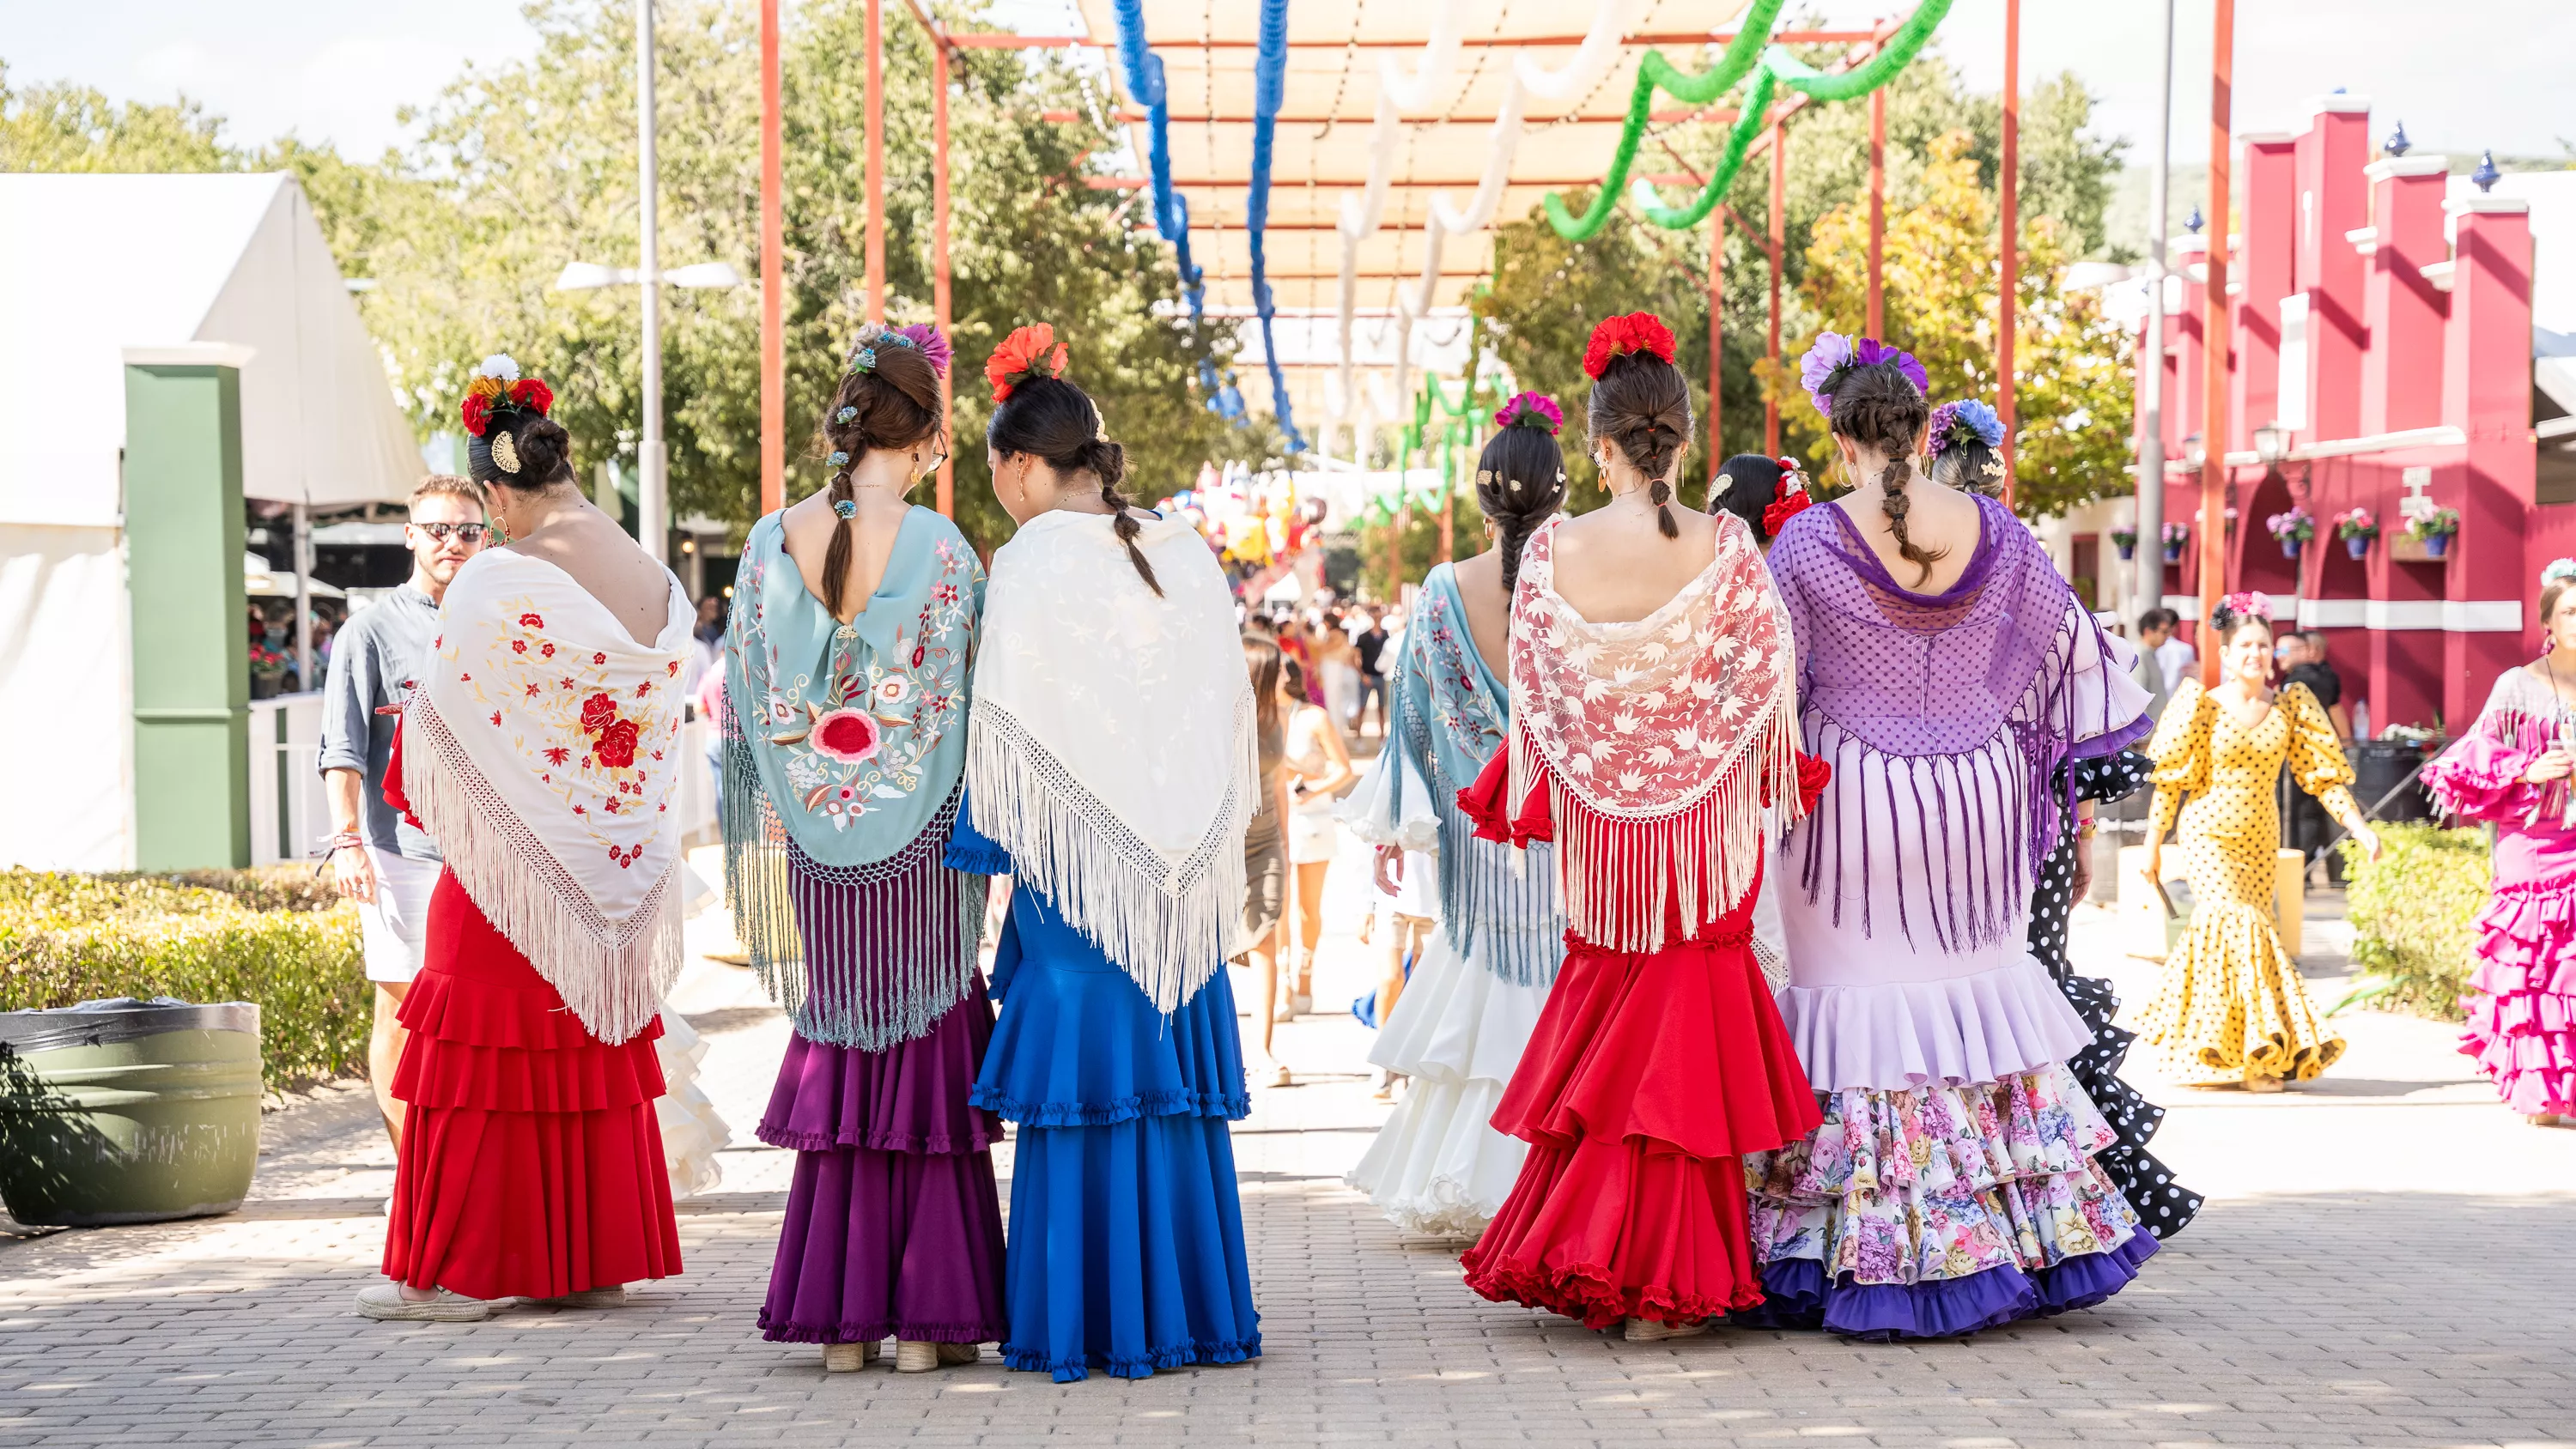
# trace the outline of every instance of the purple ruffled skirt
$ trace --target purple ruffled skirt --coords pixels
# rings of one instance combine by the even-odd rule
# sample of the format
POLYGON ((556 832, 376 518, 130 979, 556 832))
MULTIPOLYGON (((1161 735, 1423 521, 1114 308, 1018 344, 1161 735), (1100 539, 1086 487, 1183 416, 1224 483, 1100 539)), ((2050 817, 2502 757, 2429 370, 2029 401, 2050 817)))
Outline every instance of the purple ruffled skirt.
POLYGON ((989 1148, 1003 1136, 1000 1120, 968 1102, 995 1019, 979 971, 966 997, 937 1020, 926 1035, 874 1053, 791 1037, 759 1135, 763 1142, 796 1150, 798 1159, 760 1328, 773 1342, 873 1342, 887 1338, 968 1344, 1006 1338, 1003 1224, 989 1148))

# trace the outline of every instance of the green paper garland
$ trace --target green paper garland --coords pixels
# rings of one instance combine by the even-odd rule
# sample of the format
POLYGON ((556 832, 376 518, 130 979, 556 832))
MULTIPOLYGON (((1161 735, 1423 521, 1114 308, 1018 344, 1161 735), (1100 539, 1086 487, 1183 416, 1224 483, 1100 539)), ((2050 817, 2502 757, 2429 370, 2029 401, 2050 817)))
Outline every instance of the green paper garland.
POLYGON ((1658 90, 1692 106, 1706 105, 1751 78, 1719 165, 1692 203, 1676 208, 1641 202, 1641 211, 1651 222, 1669 229, 1688 229, 1706 218, 1736 177, 1778 88, 1785 87, 1822 103, 1853 99, 1879 88, 1910 64, 1950 9, 1951 0, 1922 0, 1881 51, 1860 67, 1837 75, 1823 74, 1767 40, 1786 0, 1755 0, 1733 41, 1710 70, 1694 73, 1682 70, 1653 50, 1643 59, 1606 177, 1583 215, 1575 216, 1554 192, 1543 198, 1543 210, 1552 228, 1566 241, 1583 242, 1598 234, 1625 187, 1658 90))

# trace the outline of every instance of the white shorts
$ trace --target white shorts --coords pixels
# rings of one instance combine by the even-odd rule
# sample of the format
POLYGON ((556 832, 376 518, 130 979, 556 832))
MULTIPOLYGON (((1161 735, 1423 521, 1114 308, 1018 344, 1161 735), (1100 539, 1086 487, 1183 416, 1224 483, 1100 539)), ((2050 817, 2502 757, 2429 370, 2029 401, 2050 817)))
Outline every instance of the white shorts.
POLYGON ((378 880, 375 901, 358 903, 362 924, 366 976, 374 982, 409 983, 415 978, 424 961, 426 912, 442 867, 440 862, 415 860, 370 846, 365 848, 378 880))
POLYGON ((1328 862, 1335 858, 1337 844, 1337 824, 1333 812, 1335 801, 1328 795, 1313 798, 1293 809, 1288 816, 1288 858, 1292 865, 1328 862))

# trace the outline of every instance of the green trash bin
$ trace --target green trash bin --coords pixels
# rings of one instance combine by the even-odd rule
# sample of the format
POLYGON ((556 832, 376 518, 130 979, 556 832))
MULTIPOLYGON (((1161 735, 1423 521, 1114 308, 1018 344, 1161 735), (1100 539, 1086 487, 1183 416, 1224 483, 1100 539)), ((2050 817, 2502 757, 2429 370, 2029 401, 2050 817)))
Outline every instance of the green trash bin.
POLYGON ((236 1209, 247 1194, 258 1155, 262 1077, 259 1007, 250 1003, 189 1004, 167 999, 117 998, 57 1009, 0 1013, 0 1199, 13 1219, 31 1226, 104 1226, 219 1214, 236 1209))

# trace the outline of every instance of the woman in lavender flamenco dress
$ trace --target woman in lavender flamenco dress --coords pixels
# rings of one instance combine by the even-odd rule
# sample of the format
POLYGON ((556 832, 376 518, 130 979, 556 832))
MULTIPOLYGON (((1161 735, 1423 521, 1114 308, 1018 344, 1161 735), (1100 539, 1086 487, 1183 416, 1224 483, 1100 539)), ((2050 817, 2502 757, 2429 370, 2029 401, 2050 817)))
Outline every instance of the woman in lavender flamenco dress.
POLYGON ((1746 1160, 1754 1245, 1767 1301, 1738 1320, 1887 1340, 1949 1336, 2098 1302, 2125 1286, 2156 1244, 2095 1158, 2119 1139, 2065 1065, 2093 1036, 2026 944, 2034 880, 2075 813, 2056 782, 2068 762, 2117 752, 2147 733, 2146 695, 2117 668, 2100 630, 2027 529, 1998 502, 1941 487, 1916 467, 1930 417, 1919 363, 1894 348, 1827 335, 1807 360, 1808 381, 1856 491, 1787 520, 1768 559, 1796 634, 1803 749, 1831 763, 1831 787, 1786 843, 1780 894, 1792 977, 1779 1003, 1809 1080, 1824 1099, 1824 1124, 1803 1142, 1746 1160))
POLYGON ((975 552, 950 520, 903 498, 942 451, 940 380, 950 349, 934 328, 863 329, 822 426, 830 487, 754 525, 742 555, 728 637, 724 810, 728 895, 740 939, 794 1027, 758 1136, 798 1155, 761 1327, 768 1340, 823 1344, 827 1371, 858 1370, 895 1337, 898 1369, 909 1373, 977 1359, 979 1343, 1005 1338, 1004 1238, 990 1147, 1003 1137, 999 1120, 968 1102, 994 1022, 977 958, 987 879, 945 864, 963 786, 966 677, 986 580, 975 552))

